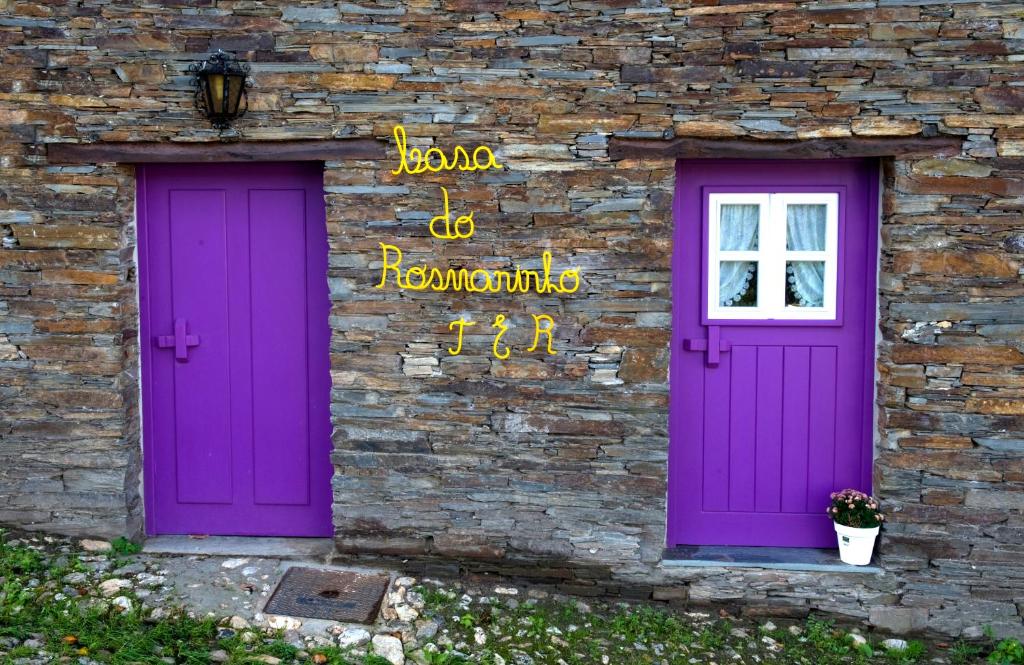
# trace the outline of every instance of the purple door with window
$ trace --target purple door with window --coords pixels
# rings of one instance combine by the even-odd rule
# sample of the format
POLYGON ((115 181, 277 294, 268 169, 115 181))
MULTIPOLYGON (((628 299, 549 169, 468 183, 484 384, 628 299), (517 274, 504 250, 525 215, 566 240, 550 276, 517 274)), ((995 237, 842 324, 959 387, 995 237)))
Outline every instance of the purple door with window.
POLYGON ((825 512, 830 492, 850 487, 870 491, 872 451, 871 427, 875 314, 878 172, 874 162, 855 160, 796 161, 693 160, 678 163, 673 268, 673 319, 667 544, 816 547, 835 547, 835 534, 825 512))
POLYGON ((331 536, 330 397, 327 250, 322 171, 320 163, 277 164, 197 164, 149 165, 138 168, 138 210, 145 484, 148 534, 185 534, 331 536))

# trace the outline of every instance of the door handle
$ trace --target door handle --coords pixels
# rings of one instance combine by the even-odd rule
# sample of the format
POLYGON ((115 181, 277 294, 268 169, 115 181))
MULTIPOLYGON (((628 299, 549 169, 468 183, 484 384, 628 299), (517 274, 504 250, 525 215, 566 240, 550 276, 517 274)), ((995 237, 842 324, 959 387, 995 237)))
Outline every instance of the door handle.
POLYGON ((156 341, 159 348, 169 348, 173 347, 175 351, 175 359, 181 362, 187 361, 188 357, 188 348, 199 345, 200 339, 198 335, 187 334, 188 326, 187 320, 183 318, 175 319, 174 330, 174 334, 167 336, 158 336, 156 341))
POLYGON ((690 338, 684 340, 684 348, 689 351, 706 351, 706 364, 710 367, 718 366, 720 362, 720 354, 731 351, 731 343, 720 338, 720 326, 707 326, 707 338, 690 338))

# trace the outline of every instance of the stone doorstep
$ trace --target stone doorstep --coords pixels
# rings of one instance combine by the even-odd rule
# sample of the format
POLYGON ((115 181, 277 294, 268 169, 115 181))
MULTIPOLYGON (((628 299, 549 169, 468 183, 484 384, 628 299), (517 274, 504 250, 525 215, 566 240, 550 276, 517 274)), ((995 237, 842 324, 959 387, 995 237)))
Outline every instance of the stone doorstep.
POLYGON ((846 564, 839 559, 837 551, 833 549, 771 547, 706 546, 678 546, 665 549, 661 563, 663 568, 683 567, 756 568, 780 570, 835 573, 884 574, 884 570, 877 564, 877 558, 872 558, 872 564, 861 566, 846 564))
POLYGON ((147 554, 200 555, 231 557, 253 557, 292 560, 314 560, 326 563, 333 557, 335 550, 333 538, 246 537, 238 536, 213 536, 200 538, 178 535, 165 535, 148 538, 144 541, 143 552, 147 554))

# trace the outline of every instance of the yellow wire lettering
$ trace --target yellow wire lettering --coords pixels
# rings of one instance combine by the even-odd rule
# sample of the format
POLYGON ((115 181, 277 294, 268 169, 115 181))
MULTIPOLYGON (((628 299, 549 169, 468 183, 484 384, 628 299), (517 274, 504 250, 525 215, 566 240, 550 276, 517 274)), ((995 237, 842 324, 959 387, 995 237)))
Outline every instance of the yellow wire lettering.
POLYGON ((379 243, 382 249, 383 256, 382 261, 382 268, 381 281, 375 286, 378 288, 384 288, 387 282, 388 269, 392 269, 395 273, 395 282, 398 287, 403 288, 400 268, 402 260, 402 251, 396 246, 383 243, 379 243), (388 258, 388 254, 391 249, 397 254, 397 262, 393 265, 389 265, 388 258))
POLYGON ((508 326, 504 325, 505 315, 499 314, 495 316, 495 320, 491 327, 499 329, 499 331, 495 337, 492 347, 492 354, 498 359, 503 360, 509 358, 511 351, 510 349, 506 344, 503 356, 498 350, 498 345, 501 338, 507 330, 508 326))
MULTIPOLYGON (((382 252, 380 279, 375 288, 386 288, 392 278, 395 287, 401 290, 418 291, 486 293, 504 293, 571 294, 579 290, 581 283, 581 268, 572 267, 553 272, 551 251, 541 252, 539 271, 535 262, 529 270, 516 265, 508 269, 476 267, 436 267, 422 263, 403 266, 403 252, 397 245, 379 242, 382 252)), ((441 147, 433 146, 426 148, 410 147, 407 133, 403 125, 394 125, 393 134, 399 162, 396 168, 390 171, 392 175, 434 173, 457 170, 465 172, 504 168, 487 145, 480 145, 469 150, 461 145, 455 145, 449 154, 441 147)), ((443 211, 431 218, 427 226, 431 236, 441 240, 464 240, 472 237, 476 231, 473 211, 452 219, 448 188, 441 186, 443 211)), ((534 352, 539 348, 543 334, 547 355, 557 355, 553 348, 554 319, 546 314, 534 315, 534 341, 527 351, 534 352)), ((496 314, 491 328, 497 331, 493 337, 492 353, 495 358, 506 361, 511 355, 511 347, 501 341, 510 327, 504 314, 496 314)), ((456 334, 455 345, 445 347, 450 356, 460 355, 463 348, 465 329, 477 324, 461 316, 449 324, 448 330, 456 334)))
POLYGON ((480 171, 504 167, 496 159, 490 148, 486 146, 478 146, 470 153, 460 145, 455 146, 450 160, 441 148, 431 147, 425 153, 418 148, 409 148, 405 128, 401 125, 397 125, 392 129, 400 160, 397 168, 391 171, 392 175, 399 175, 403 173, 414 175, 426 172, 435 173, 442 171, 451 171, 457 169, 461 171, 480 171))
POLYGON ((450 268, 444 269, 423 264, 408 266, 403 266, 403 254, 398 246, 381 242, 381 276, 376 288, 385 288, 393 278, 395 288, 412 291, 492 293, 524 294, 534 292, 541 295, 574 293, 580 288, 580 272, 578 268, 566 268, 556 275, 552 273, 552 258, 550 252, 543 252, 541 259, 543 268, 539 271, 517 267, 511 270, 476 268, 450 268))
POLYGON ((537 348, 540 335, 542 334, 546 335, 546 350, 548 355, 557 355, 552 349, 552 333, 555 324, 551 316, 543 315, 532 315, 535 321, 535 326, 533 344, 526 350, 531 353, 537 348), (542 321, 547 324, 543 327, 540 325, 542 321))
POLYGON ((473 234, 475 229, 473 219, 473 213, 461 216, 456 219, 453 228, 450 215, 448 191, 445 187, 441 187, 443 195, 443 207, 444 211, 442 215, 437 215, 430 220, 428 228, 430 232, 434 237, 445 240, 462 239, 470 238, 473 234), (436 230, 435 225, 439 221, 444 223, 444 233, 440 233, 436 230), (464 232, 460 230, 464 226, 468 226, 468 230, 464 232))
POLYGON ((460 318, 450 323, 449 330, 452 330, 453 327, 458 326, 457 339, 457 345, 454 351, 449 347, 447 350, 450 355, 455 356, 461 353, 463 342, 463 333, 465 328, 471 326, 476 325, 476 322, 468 321, 463 317, 460 318))

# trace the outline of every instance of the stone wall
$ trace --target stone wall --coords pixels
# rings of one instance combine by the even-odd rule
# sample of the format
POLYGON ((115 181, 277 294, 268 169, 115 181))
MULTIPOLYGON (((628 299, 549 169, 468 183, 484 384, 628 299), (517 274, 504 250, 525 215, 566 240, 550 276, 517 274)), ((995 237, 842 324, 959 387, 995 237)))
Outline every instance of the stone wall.
POLYGON ((215 47, 235 51, 254 64, 249 114, 221 138, 254 141, 306 138, 387 137, 402 122, 416 146, 491 145, 507 168, 497 172, 392 177, 393 162, 350 161, 325 164, 331 258, 335 521, 339 550, 515 565, 535 562, 577 592, 609 584, 676 601, 745 600, 750 611, 822 609, 870 619, 881 626, 977 633, 982 625, 1021 635, 1024 598, 1024 290, 1019 273, 1024 245, 1024 88, 1020 87, 1024 13, 1012 2, 866 0, 849 3, 576 0, 530 4, 501 0, 417 0, 409 3, 141 2, 0 2, 0 322, 0 522, 71 533, 137 533, 141 519, 132 172, 126 165, 49 165, 46 146, 53 142, 217 141, 219 137, 194 113, 186 67, 215 47), (609 137, 794 139, 940 136, 963 138, 960 156, 885 160, 880 286, 879 415, 875 488, 893 515, 882 544, 882 576, 661 568, 665 513, 673 164, 670 159, 609 159, 609 137), (461 266, 535 265, 543 249, 584 271, 581 292, 562 297, 412 294, 377 289, 381 241, 401 245, 408 262, 461 266), (438 212, 440 185, 452 192, 452 210, 475 210, 477 230, 472 242, 446 243, 428 237, 425 221, 438 212), (558 323, 556 355, 526 354, 533 313, 549 313, 558 323), (509 316, 513 357, 503 363, 490 357, 490 323, 497 312, 509 316), (467 331, 464 354, 450 358, 447 323, 461 314, 480 323, 467 331))

